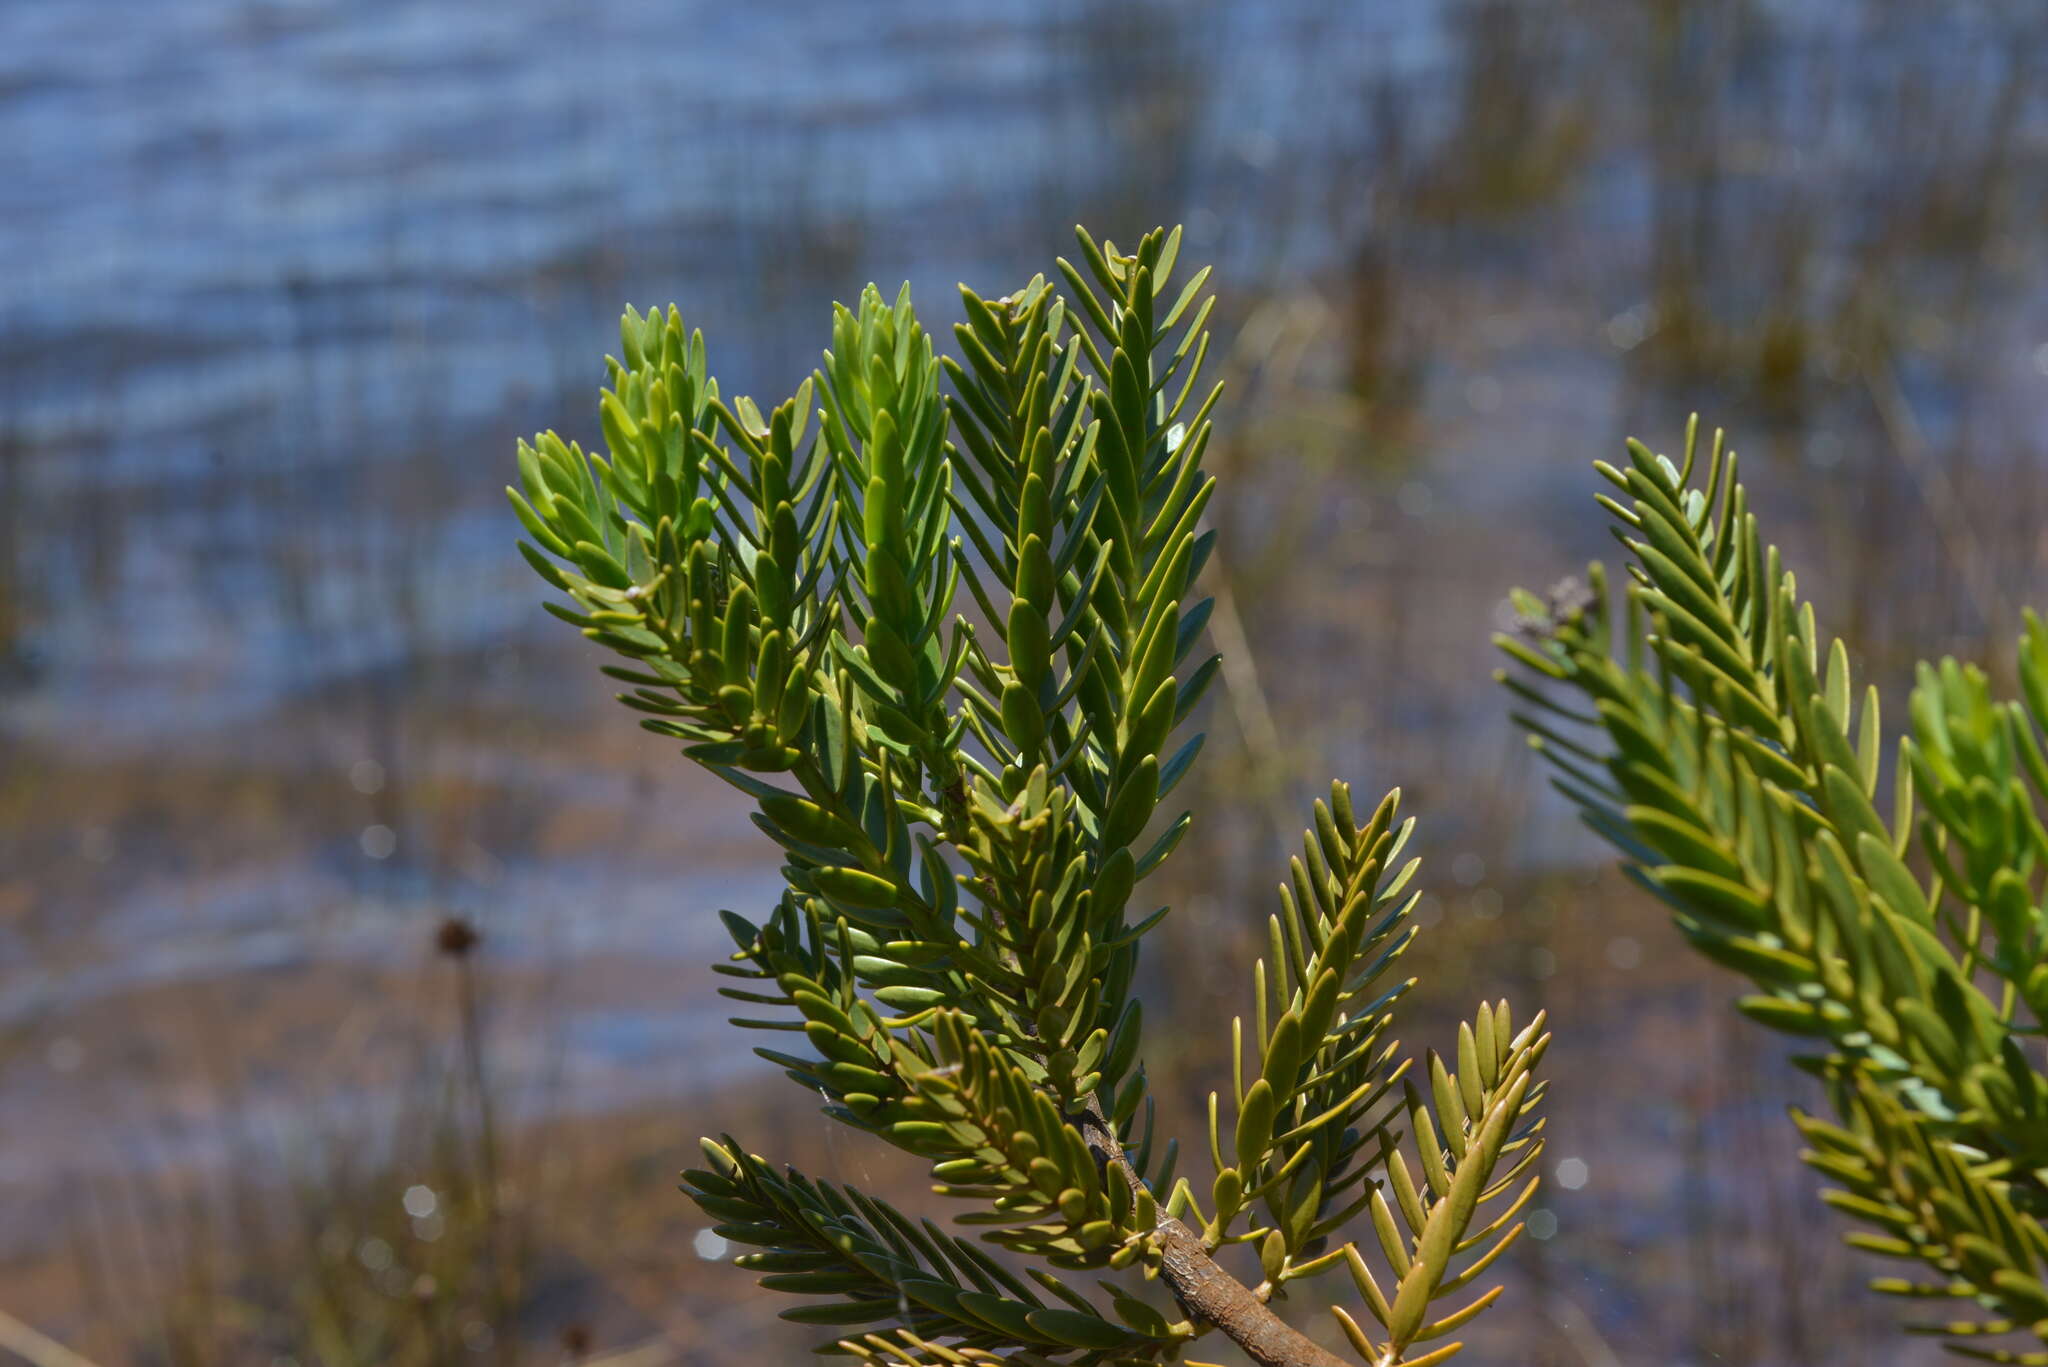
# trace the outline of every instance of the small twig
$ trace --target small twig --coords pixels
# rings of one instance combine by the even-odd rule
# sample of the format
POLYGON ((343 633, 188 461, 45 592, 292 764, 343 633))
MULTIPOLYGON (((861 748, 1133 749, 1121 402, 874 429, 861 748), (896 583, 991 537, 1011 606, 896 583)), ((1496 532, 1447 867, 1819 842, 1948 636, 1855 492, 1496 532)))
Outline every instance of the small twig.
POLYGON ((1554 1292, 1542 1302, 1545 1315, 1569 1342, 1585 1367, 1621 1367, 1621 1362, 1582 1307, 1562 1292, 1554 1292))
POLYGON ((454 960, 463 1066, 475 1110, 478 1178, 482 1190, 483 1258, 488 1297, 497 1333, 497 1355, 507 1367, 516 1359, 516 1345, 510 1330, 514 1299, 507 1284, 509 1269, 504 1243, 501 1197, 500 1151, 494 1105, 485 1061, 482 1012, 473 956, 480 937, 472 925, 459 918, 449 918, 440 929, 436 943, 443 954, 454 960))
POLYGON ((676 1360, 677 1347, 664 1336, 647 1341, 635 1346, 584 1359, 582 1367, 665 1367, 676 1360))
POLYGON ((98 1367, 95 1363, 0 1309, 0 1348, 12 1353, 36 1367, 98 1367))
POLYGON ((1208 626, 1223 661, 1221 668, 1229 700, 1251 756, 1273 756, 1280 753, 1281 741, 1268 699, 1259 677, 1236 604, 1231 578, 1221 567, 1221 556, 1218 552, 1211 557, 1212 597, 1216 603, 1208 626))
POLYGON ((2011 617, 2010 605, 1981 553, 1959 494, 1938 461, 1930 460, 1926 439, 1906 397, 1895 367, 1888 358, 1868 360, 1864 367, 1865 382, 1886 435, 1929 516, 1943 551, 1963 580, 1968 597, 1988 624, 2011 617))
MULTIPOLYGON (((1249 1289, 1214 1261, 1202 1239, 1180 1220, 1162 1212, 1152 1235, 1160 1249, 1161 1275, 1183 1309, 1198 1322, 1213 1325, 1262 1367, 1355 1367, 1287 1324, 1249 1289)), ((1114 1170, 1136 1192, 1144 1189, 1098 1102, 1091 1098, 1086 1112, 1073 1121, 1103 1165, 1114 1170)))

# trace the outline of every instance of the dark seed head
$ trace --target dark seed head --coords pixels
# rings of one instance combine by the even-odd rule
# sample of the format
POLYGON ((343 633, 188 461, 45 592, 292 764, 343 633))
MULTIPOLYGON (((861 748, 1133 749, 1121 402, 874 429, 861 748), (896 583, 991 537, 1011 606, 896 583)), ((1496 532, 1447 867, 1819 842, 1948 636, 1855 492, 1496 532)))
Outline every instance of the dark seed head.
POLYGON ((464 918, 451 916, 442 921, 436 933, 435 941, 437 950, 444 955, 457 958, 464 957, 472 951, 481 940, 480 932, 464 918))

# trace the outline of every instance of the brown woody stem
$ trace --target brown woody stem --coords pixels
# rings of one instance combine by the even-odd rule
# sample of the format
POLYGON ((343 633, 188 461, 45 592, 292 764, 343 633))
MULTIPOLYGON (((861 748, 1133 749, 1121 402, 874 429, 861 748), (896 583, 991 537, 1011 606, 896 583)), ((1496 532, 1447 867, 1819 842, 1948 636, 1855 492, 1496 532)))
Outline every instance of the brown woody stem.
MULTIPOLYGON (((1181 1305, 1198 1323, 1207 1323, 1223 1333, 1262 1367, 1356 1367, 1289 1326, 1250 1289, 1213 1261, 1201 1236, 1162 1209, 1153 1237, 1160 1249, 1161 1274, 1181 1305)), ((1104 1166, 1114 1170, 1136 1192, 1142 1188, 1098 1102, 1091 1098, 1085 1113, 1072 1120, 1104 1166)))

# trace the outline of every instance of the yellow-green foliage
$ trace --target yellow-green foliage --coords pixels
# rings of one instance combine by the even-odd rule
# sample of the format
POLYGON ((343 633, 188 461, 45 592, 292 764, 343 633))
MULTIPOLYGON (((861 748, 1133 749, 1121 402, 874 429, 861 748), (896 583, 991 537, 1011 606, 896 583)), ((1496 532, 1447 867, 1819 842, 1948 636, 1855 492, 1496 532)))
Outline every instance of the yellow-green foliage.
POLYGON ((2048 1022, 2040 880, 2048 845, 2040 811, 2048 780, 2039 729, 2048 718, 2048 632, 2029 614, 2018 657, 2023 701, 1996 700, 1981 670, 1949 660, 1920 669, 1886 802, 1877 690, 1855 691, 1844 643, 1826 638, 1758 526, 1719 433, 1702 461, 1693 425, 1678 465, 1631 441, 1625 467, 1597 466, 1620 497, 1599 496, 1630 558, 1620 617, 1597 564, 1586 587, 1517 597, 1526 630, 1499 643, 1523 668, 1505 681, 1527 706, 1519 719, 1591 826, 1623 851, 1631 875, 1672 907, 1680 930, 1698 950, 1754 983, 1740 1010, 1819 1048, 1802 1062, 1825 1081, 1835 1121, 1795 1114, 1810 1164, 1834 1184, 1823 1199, 1859 1224, 1850 1243, 1920 1265, 1915 1276, 1874 1282, 1885 1293, 1963 1303, 1956 1320, 1919 1324, 1959 1352, 2003 1362, 2048 1363, 2025 1339, 2047 1342, 2048 1083, 2022 1043, 2048 1022), (1978 1347, 1993 1335, 2012 1335, 2019 1348, 1978 1347))
POLYGON ((989 1242, 1033 1261, 1027 1283, 980 1249, 861 1193, 782 1173, 725 1139, 686 1185, 769 1286, 812 1298, 786 1317, 834 1327, 829 1347, 886 1362, 1157 1362, 1218 1328, 1266 1364, 1341 1363, 1273 1310, 1296 1279, 1348 1267, 1367 1311, 1340 1326, 1372 1367, 1442 1361, 1458 1344, 1435 1345, 1498 1294, 1443 1308, 1512 1242, 1535 1181, 1543 1020, 1516 1026, 1505 1003, 1484 1006, 1414 1087, 1387 1032, 1405 984, 1390 973, 1414 934, 1394 796, 1359 822, 1343 784, 1319 805, 1253 978, 1253 1074, 1234 1024, 1232 1094, 1210 1099, 1207 1206, 1153 1127, 1133 984, 1140 938, 1164 915, 1133 900, 1190 826, 1169 804, 1201 746, 1182 732, 1218 668, 1199 651, 1211 602, 1196 586, 1215 539, 1202 520, 1215 483, 1201 468, 1219 388, 1203 386, 1207 270, 1174 281, 1180 233, 1151 233, 1128 255, 1080 233, 1081 262, 992 301, 963 290, 955 356, 938 358, 905 293, 837 309, 823 365, 793 398, 768 410, 723 397, 677 313, 627 314, 601 407, 605 456, 547 434, 522 445, 514 506, 533 540, 522 552, 571 603, 549 608, 627 660, 609 669, 649 728, 741 791, 784 858, 785 894, 759 919, 723 912, 736 946, 726 992, 785 1047, 761 1050, 845 1123, 916 1154, 989 1242), (1039 1265, 1109 1274, 1099 1298, 1039 1265), (1371 1260, 1345 1241, 1354 1224, 1372 1227, 1371 1260))

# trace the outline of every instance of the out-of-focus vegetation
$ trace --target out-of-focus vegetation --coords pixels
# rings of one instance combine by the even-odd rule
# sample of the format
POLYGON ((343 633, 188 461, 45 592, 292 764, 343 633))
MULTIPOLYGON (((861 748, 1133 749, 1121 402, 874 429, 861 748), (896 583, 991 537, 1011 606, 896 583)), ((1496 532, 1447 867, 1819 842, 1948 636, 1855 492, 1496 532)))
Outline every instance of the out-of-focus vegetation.
POLYGON ((1600 496, 1628 553, 1625 588, 1611 596, 1602 564, 1547 595, 1517 593, 1517 632, 1496 638, 1518 669, 1501 677, 1522 706, 1516 717, 1590 827, 1621 851, 1633 878, 1668 904, 1690 945, 1759 989, 1735 1003, 1744 1016, 1802 1041, 1801 1066, 1821 1080, 1835 1120, 1792 1112, 1829 1205, 1853 1222, 1850 1245, 1919 1268, 1873 1278, 1872 1288, 1916 1303, 1910 1326, 1965 1356, 2000 1362, 2042 1362, 2048 1340, 2044 1160, 2048 1082, 2026 1051, 2048 1012, 2038 875, 2048 844, 2038 804, 2048 793, 2048 631, 2031 611, 2017 652, 2021 701, 1996 698, 1981 668, 1948 658, 1920 666, 1886 792, 1886 739, 1876 687, 1856 688, 1846 643, 1825 635, 1776 547, 1765 539, 1721 432, 1705 450, 1693 423, 1678 464, 1631 440, 1625 465, 1596 465, 1621 496, 1600 496))
MULTIPOLYGON (((1477 1326, 1474 1362, 1916 1362, 1822 1220, 1774 1099, 1808 1085, 1726 1010, 1726 982, 1694 964, 1533 780, 1486 680, 1503 583, 1538 582, 1600 550, 1580 514, 1585 463, 1631 429, 1669 441, 1668 414, 1708 408, 1747 434, 1750 478, 1803 581, 1896 710, 1920 654, 1987 658, 2041 579, 2046 21, 2033 6, 1567 0, 1555 5, 1119 4, 604 9, 534 0, 461 14, 412 5, 104 3, 0 11, 0 245, 0 1074, 0 1309, 100 1362, 315 1362, 307 1300, 332 1293, 382 1342, 360 1361, 641 1352, 639 1361, 707 1363, 799 1352, 672 1184, 697 1132, 777 1133, 776 1157, 884 1192, 916 1189, 913 1170, 836 1143, 813 1108, 723 1068, 706 955, 714 906, 766 907, 776 881, 738 842, 750 833, 656 747, 637 744, 531 605, 496 478, 510 437, 579 407, 624 298, 677 298, 727 346, 721 368, 740 392, 781 392, 811 365, 819 301, 906 276, 934 300, 960 280, 1024 279, 1065 224, 1178 221, 1232 282, 1213 322, 1234 407, 1208 461, 1239 495, 1213 511, 1216 644, 1235 664, 1212 699, 1197 828, 1162 877, 1161 976, 1140 982, 1160 1041, 1234 1003, 1311 773, 1404 787, 1445 885, 1420 906, 1418 1039, 1476 996, 1549 1007, 1559 1034, 1548 1191, 1508 1274, 1530 1290, 1477 1326), (476 1026, 501 1157, 495 1202, 467 1164, 477 1133, 455 968, 432 944, 450 915, 475 923, 476 1026), (437 1348, 414 1288, 425 1272, 450 1313, 437 1348), (420 1185, 449 1227, 418 1229, 403 1200, 420 1185)), ((1228 1082, 1197 1054, 1151 1061, 1159 1094, 1192 1097, 1228 1082)))

